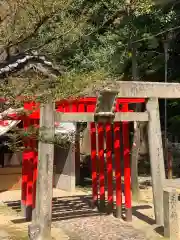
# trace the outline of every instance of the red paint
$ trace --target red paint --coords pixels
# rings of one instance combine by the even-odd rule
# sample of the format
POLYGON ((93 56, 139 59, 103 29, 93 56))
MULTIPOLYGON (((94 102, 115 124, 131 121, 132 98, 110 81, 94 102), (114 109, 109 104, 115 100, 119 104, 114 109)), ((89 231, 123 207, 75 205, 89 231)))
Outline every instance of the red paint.
POLYGON ((30 102, 25 102, 24 105, 24 109, 28 111, 32 111, 32 113, 28 115, 29 118, 34 119, 40 119, 40 108, 39 110, 40 103, 30 102))
POLYGON ((3 126, 8 126, 9 125, 9 121, 7 120, 0 120, 0 125, 3 126))
POLYGON ((108 202, 111 206, 113 203, 113 174, 112 157, 112 130, 111 126, 113 126, 109 123, 107 123, 106 126, 106 151, 107 167, 107 180, 108 196, 108 202))
POLYGON ((93 200, 95 203, 98 199, 98 187, 97 170, 97 160, 96 143, 96 126, 94 122, 90 124, 91 141, 91 157, 92 173, 92 190, 93 200))
POLYGON ((64 107, 64 112, 71 112, 71 105, 67 102, 64 107))
POLYGON ((71 111, 74 112, 78 112, 78 102, 76 101, 73 103, 72 104, 71 111))
POLYGON ((78 112, 86 112, 85 105, 85 103, 78 103, 78 112))
POLYGON ((57 112, 64 112, 64 110, 63 105, 58 105, 56 109, 57 112))
POLYGON ((27 178, 27 182, 26 197, 26 207, 32 207, 33 199, 33 165, 34 153, 32 153, 32 158, 29 158, 27 162, 27 167, 28 171, 27 178))
MULTIPOLYGON (((28 155, 29 153, 27 149, 28 145, 28 138, 26 137, 24 137, 24 146, 25 148, 22 155, 22 180, 21 197, 21 201, 24 206, 26 205, 27 191, 28 172, 28 155)), ((29 126, 29 119, 26 117, 24 117, 23 125, 25 132, 26 132, 29 126)))
POLYGON ((105 182, 104 165, 105 167, 104 160, 104 125, 102 123, 98 123, 97 125, 98 133, 98 149, 99 165, 98 163, 99 167, 99 177, 100 193, 100 200, 105 201, 105 182))
MULTIPOLYGON (((38 142, 36 138, 35 137, 37 136, 34 136, 34 138, 32 140, 33 154, 34 152, 33 161, 33 193, 31 194, 33 194, 32 198, 33 198, 32 202, 33 200, 32 205, 33 209, 35 208, 36 202, 36 188, 37 178, 38 170, 37 172, 38 162, 38 154, 37 150, 38 146, 38 142)), ((33 122, 34 127, 38 127, 39 123, 39 120, 34 120, 34 124, 33 122)))
MULTIPOLYGON (((125 205, 126 209, 132 208, 131 207, 131 177, 130 160, 130 152, 129 135, 129 123, 127 122, 123 122, 123 146, 124 164, 124 177, 125 195, 125 205)), ((128 110, 128 104, 124 104, 122 111, 125 112, 129 111, 128 110)))
POLYGON ((27 159, 25 150, 24 149, 22 156, 22 175, 21 190, 21 201, 22 205, 26 206, 24 205, 26 205, 26 197, 27 181, 27 171, 28 167, 27 162, 28 160, 27 159))
POLYGON ((87 112, 91 113, 90 112, 92 113, 93 111, 94 113, 95 109, 96 106, 92 104, 88 104, 87 107, 87 112))
MULTIPOLYGON (((22 168, 22 195, 21 200, 22 198, 22 203, 26 208, 28 207, 32 208, 33 204, 33 198, 35 198, 34 193, 36 191, 36 187, 34 187, 33 182, 34 174, 34 170, 35 152, 35 148, 34 143, 35 139, 28 135, 24 137, 24 144, 25 148, 23 153, 22 168)), ((24 129, 29 135, 28 131, 28 127, 29 127, 35 124, 33 124, 33 120, 29 121, 31 120, 27 117, 24 117, 24 129)), ((25 214, 27 213, 26 211, 25 214)))
POLYGON ((118 207, 122 207, 122 195, 121 178, 121 164, 120 159, 121 161, 120 148, 120 122, 115 122, 114 125, 114 146, 115 164, 115 169, 116 187, 116 204, 118 207))
MULTIPOLYGON (((56 111, 59 112, 66 112, 66 108, 68 108, 68 105, 72 104, 73 105, 75 101, 76 103, 77 101, 80 106, 78 112, 84 112, 83 107, 84 109, 83 105, 87 105, 87 112, 94 112, 94 111, 96 104, 97 98, 93 97, 88 97, 86 98, 72 99, 68 100, 64 100, 56 101, 56 111)), ((25 102, 25 97, 21 97, 24 102, 24 109, 29 110, 33 110, 33 113, 29 114, 29 117, 32 119, 39 119, 40 117, 40 111, 39 109, 40 103, 35 103, 35 101, 30 101, 25 102), (34 110, 32 109, 35 108, 34 110)), ((130 103, 141 103, 145 102, 145 99, 139 99, 117 98, 116 102, 119 104, 130 103)), ((16 119, 20 119, 18 118, 20 117, 15 114, 9 114, 10 117, 16 119)), ((6 100, 0 99, 1 103, 2 102, 6 100)), ((118 111, 120 111, 119 106, 117 110, 118 111)), ((73 110, 72 112, 74 112, 73 110)), ((69 110, 68 111, 69 113, 69 110)))
MULTIPOLYGON (((97 98, 90 98, 89 96, 89 98, 71 99, 69 101, 67 100, 56 101, 56 111, 59 112, 75 112, 71 110, 67 110, 71 104, 73 105, 77 101, 79 106, 77 112, 86 112, 85 107, 86 104, 87 108, 87 112, 94 112, 96 104, 97 98)), ((39 119, 40 115, 39 110, 39 103, 35 104, 35 102, 25 102, 24 104, 24 108, 30 110, 31 110, 33 109, 31 108, 36 106, 36 111, 29 115, 30 118, 35 119, 39 119)), ((129 99, 117 98, 116 103, 118 104, 133 103, 142 103, 146 101, 143 99, 129 99)), ((116 109, 119 113, 120 110, 120 107, 116 107, 118 108, 116 109)), ((119 105, 115 105, 117 106, 119 105)))
MULTIPOLYGON (((28 139, 28 144, 29 150, 28 148, 28 153, 27 158, 28 156, 27 167, 27 182, 26 197, 26 207, 32 207, 33 203, 33 182, 34 166, 34 159, 35 155, 34 148, 34 141, 33 136, 29 136, 28 139)), ((32 120, 28 122, 29 126, 33 126, 34 125, 34 121, 32 120)))
POLYGON ((133 98, 135 99, 131 98, 133 99, 129 98, 117 98, 117 102, 120 103, 144 103, 145 101, 145 99, 137 98, 133 98))

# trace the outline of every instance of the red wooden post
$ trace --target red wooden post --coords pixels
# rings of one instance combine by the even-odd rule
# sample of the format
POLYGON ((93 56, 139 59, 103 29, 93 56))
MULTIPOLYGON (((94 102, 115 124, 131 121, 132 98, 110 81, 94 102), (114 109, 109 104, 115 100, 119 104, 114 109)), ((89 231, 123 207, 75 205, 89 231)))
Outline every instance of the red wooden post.
MULTIPOLYGON (((123 146, 124 164, 124 182, 125 200, 126 216, 126 220, 128 221, 132 221, 132 213, 131 196, 131 176, 130 161, 129 136, 129 123, 127 122, 123 122, 123 146)), ((122 111, 127 112, 128 110, 128 104, 124 104, 122 111)))
POLYGON ((74 101, 73 101, 71 109, 72 112, 78 112, 78 101, 76 100, 74 101))
POLYGON ((69 102, 67 101, 65 104, 64 111, 66 112, 70 112, 71 111, 69 102))
MULTIPOLYGON (((33 197, 32 195, 33 199, 32 206, 34 212, 36 205, 36 190, 37 176, 38 172, 37 168, 38 164, 38 142, 36 138, 34 138, 37 136, 33 136, 35 137, 31 140, 34 142, 32 142, 33 146, 32 144, 34 154, 33 161, 33 197)), ((39 121, 40 120, 36 119, 34 121, 34 127, 39 127, 39 121)))
POLYGON ((106 123, 106 151, 107 169, 107 180, 108 198, 108 209, 107 207, 108 213, 111 213, 113 209, 113 173, 112 156, 112 127, 111 123, 106 123))
MULTIPOLYGON (((26 209, 27 191, 28 173, 28 155, 29 157, 28 149, 27 149, 29 145, 29 140, 28 136, 25 136, 23 141, 25 149, 23 150, 22 159, 22 178, 21 195, 21 208, 23 216, 27 217, 26 216, 26 209)), ((23 119, 23 123, 24 131, 26 132, 29 126, 29 118, 25 116, 23 119)))
POLYGON ((98 163, 99 171, 99 176, 100 194, 100 210, 102 210, 103 211, 105 207, 105 182, 104 163, 104 124, 102 123, 98 123, 97 127, 98 129, 98 155, 99 159, 98 163))
MULTIPOLYGON (((76 185, 78 185, 81 183, 80 179, 81 181, 80 174, 80 159, 81 161, 80 156, 80 133, 78 127, 78 123, 76 123, 76 127, 75 144, 75 169, 76 181, 76 185)), ((71 112, 78 112, 78 102, 79 101, 75 100, 73 102, 72 100, 71 107, 71 112)))
POLYGON ((78 112, 85 112, 85 103, 80 101, 80 103, 78 105, 78 112))
POLYGON ((98 187, 97 164, 97 159, 96 142, 96 125, 94 122, 90 124, 91 136, 91 156, 92 172, 92 191, 93 201, 93 205, 96 206, 98 202, 98 187))
POLYGON ((87 112, 94 112, 96 107, 96 98, 87 98, 87 103, 88 101, 87 108, 87 112))
POLYGON ((120 157, 121 159, 120 150, 120 122, 115 122, 114 125, 114 146, 115 164, 115 168, 116 186, 116 216, 117 218, 121 218, 122 216, 122 194, 121 177, 121 166, 120 157))
MULTIPOLYGON (((27 220, 31 220, 32 216, 32 211, 35 207, 36 197, 36 190, 37 170, 38 157, 37 150, 37 140, 36 140, 34 135, 25 138, 26 140, 25 142, 26 148, 23 154, 23 159, 25 160, 22 169, 25 169, 26 173, 26 179, 27 177, 26 184, 26 213, 25 215, 27 220)), ((25 117, 26 121, 26 126, 24 126, 25 130, 26 131, 28 127, 32 126, 37 127, 39 127, 39 110, 40 109, 36 108, 35 109, 28 117, 25 117)), ((39 107, 37 106, 39 105, 34 102, 28 102, 24 103, 24 109, 28 110, 32 110, 34 106, 35 107, 39 107)), ((26 134, 29 135, 29 133, 26 134)))
POLYGON ((64 110, 62 103, 58 103, 57 106, 57 110, 55 111, 59 112, 63 112, 64 110))
MULTIPOLYGON (((23 153, 22 162, 22 183, 21 198, 21 202, 23 213, 27 221, 31 220, 32 214, 32 190, 33 180, 32 161, 34 155, 31 149, 32 147, 32 143, 30 137, 28 136, 28 132, 27 132, 27 136, 24 139, 24 143, 25 149, 23 153)), ((24 117, 24 130, 27 131, 31 123, 29 118, 28 117, 24 117)))
POLYGON ((21 191, 21 207, 22 215, 25 216, 26 214, 26 196, 27 190, 26 192, 27 188, 27 159, 26 155, 27 155, 25 150, 24 149, 22 156, 22 176, 21 191))
POLYGON ((26 220, 29 221, 32 219, 32 212, 33 196, 33 164, 34 154, 31 149, 31 152, 29 152, 27 158, 28 156, 27 165, 28 170, 27 181, 27 187, 26 192, 27 190, 26 197, 27 195, 26 200, 26 220))
MULTIPOLYGON (((27 220, 31 220, 32 218, 33 204, 35 208, 36 189, 36 185, 37 169, 37 159, 36 146, 35 137, 32 133, 31 136, 29 138, 29 147, 30 149, 28 151, 28 172, 27 185, 27 189, 26 208, 26 212, 27 210, 26 218, 27 220)), ((35 119, 31 119, 30 122, 30 126, 35 127, 34 120, 35 119)))

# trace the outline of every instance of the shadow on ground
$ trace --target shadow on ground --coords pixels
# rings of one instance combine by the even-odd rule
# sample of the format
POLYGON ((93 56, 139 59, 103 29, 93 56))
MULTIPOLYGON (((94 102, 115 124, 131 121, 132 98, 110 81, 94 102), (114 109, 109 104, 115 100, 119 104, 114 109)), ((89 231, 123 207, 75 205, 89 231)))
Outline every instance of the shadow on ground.
POLYGON ((134 206, 132 210, 133 211, 133 215, 137 217, 139 219, 149 224, 150 225, 154 225, 156 223, 155 220, 144 214, 139 211, 140 210, 150 209, 153 208, 149 205, 142 205, 138 206, 134 206))
MULTIPOLYGON (((58 221, 71 219, 76 218, 80 218, 91 217, 101 215, 106 213, 98 212, 96 208, 92 207, 91 197, 84 195, 86 196, 77 196, 61 197, 53 198, 52 205, 52 221, 54 222, 58 221)), ((18 213, 22 212, 21 211, 21 205, 20 201, 9 201, 4 203, 13 210, 14 210, 18 213)), ((22 223, 26 221, 23 217, 22 219, 12 220, 12 222, 17 223, 22 223)))
MULTIPOLYGON (((53 198, 52 213, 52 221, 54 222, 58 221, 71 219, 76 218, 80 218, 91 217, 100 215, 104 214, 108 214, 105 212, 100 212, 96 209, 98 208, 93 208, 92 203, 92 197, 90 196, 85 195, 83 196, 77 196, 61 197, 53 198)), ((141 205, 139 206, 135 206, 132 208, 132 212, 134 216, 135 216, 139 219, 151 225, 155 225, 155 220, 140 212, 140 210, 146 209, 150 209, 152 207, 148 205, 141 205)), ((20 201, 9 201, 4 203, 13 210, 14 210, 18 213, 22 212, 21 211, 21 206, 20 201)), ((23 218, 21 219, 13 220, 14 223, 21 223, 27 221, 23 218)), ((124 214, 125 212, 124 203, 123 206, 122 213, 124 214)))

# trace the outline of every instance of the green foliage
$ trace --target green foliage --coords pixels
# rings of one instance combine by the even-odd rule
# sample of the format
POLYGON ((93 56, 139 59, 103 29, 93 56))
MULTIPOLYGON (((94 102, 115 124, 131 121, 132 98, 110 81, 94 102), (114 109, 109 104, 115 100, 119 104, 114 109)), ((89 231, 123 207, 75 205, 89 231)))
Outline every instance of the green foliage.
MULTIPOLYGON (((9 0, 4 0, 2 7, 2 22, 0 22, 0 45, 8 47, 18 46, 21 50, 26 51, 35 49, 41 54, 49 56, 52 60, 65 69, 65 75, 60 77, 51 88, 46 81, 45 87, 37 86, 37 82, 25 87, 23 94, 30 96, 40 92, 44 99, 50 94, 54 94, 54 98, 67 98, 79 95, 83 92, 84 88, 108 76, 129 79, 131 79, 132 43, 138 50, 137 57, 139 78, 143 80, 160 81, 164 79, 164 57, 163 40, 169 38, 169 62, 168 77, 169 81, 179 81, 180 71, 178 65, 180 50, 178 28, 180 24, 179 18, 180 8, 179 4, 171 4, 164 6, 155 6, 154 1, 148 0, 101 0, 97 1, 77 0, 71 0, 67 1, 61 0, 56 1, 48 0, 43 1, 39 0, 22 0, 9 4, 9 0)), ((9 86, 9 88, 1 86, 0 92, 5 96, 11 96, 12 102, 15 95, 15 87, 9 86)))

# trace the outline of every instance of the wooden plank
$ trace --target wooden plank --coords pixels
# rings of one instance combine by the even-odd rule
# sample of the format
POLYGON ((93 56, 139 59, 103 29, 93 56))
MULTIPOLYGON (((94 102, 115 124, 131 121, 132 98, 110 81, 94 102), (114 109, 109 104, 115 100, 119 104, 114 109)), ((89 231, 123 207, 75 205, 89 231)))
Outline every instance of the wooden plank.
MULTIPOLYGON (((56 112, 55 115, 55 121, 58 122, 94 122, 94 113, 64 113, 56 112)), ((137 112, 139 113, 133 112, 125 112, 127 113, 117 112, 119 113, 115 113, 115 117, 114 121, 126 121, 130 122, 134 121, 147 122, 148 120, 148 113, 146 112, 137 112)))
POLYGON ((168 238, 171 240, 175 240, 179 239, 180 235, 179 234, 179 228, 178 209, 177 207, 178 203, 178 195, 175 188, 165 188, 163 192, 163 198, 164 216, 164 237, 168 238))
POLYGON ((118 91, 118 97, 123 98, 169 98, 171 99, 180 98, 180 84, 178 83, 171 83, 155 82, 151 82, 131 81, 101 81, 103 82, 99 82, 99 84, 95 86, 93 86, 84 91, 84 95, 88 94, 89 95, 94 96, 98 96, 100 92, 107 88, 113 91, 118 91))
POLYGON ((163 219, 163 185, 165 178, 164 158, 163 153, 162 143, 161 130, 160 121, 159 110, 158 99, 149 99, 146 106, 149 113, 148 134, 149 151, 150 157, 151 168, 152 182, 153 190, 154 206, 156 223, 162 226, 164 222, 163 219))
MULTIPOLYGON (((34 224, 29 226, 29 238, 34 240, 39 239, 51 239, 51 228, 52 206, 52 202, 53 172, 54 150, 54 144, 50 143, 44 143, 43 141, 39 141, 38 156, 39 156, 38 169, 38 181, 37 196, 36 215, 36 219, 34 224)), ((40 111, 40 133, 43 139, 43 140, 47 140, 54 139, 54 110, 55 108, 53 103, 52 102, 41 106, 40 111)))

